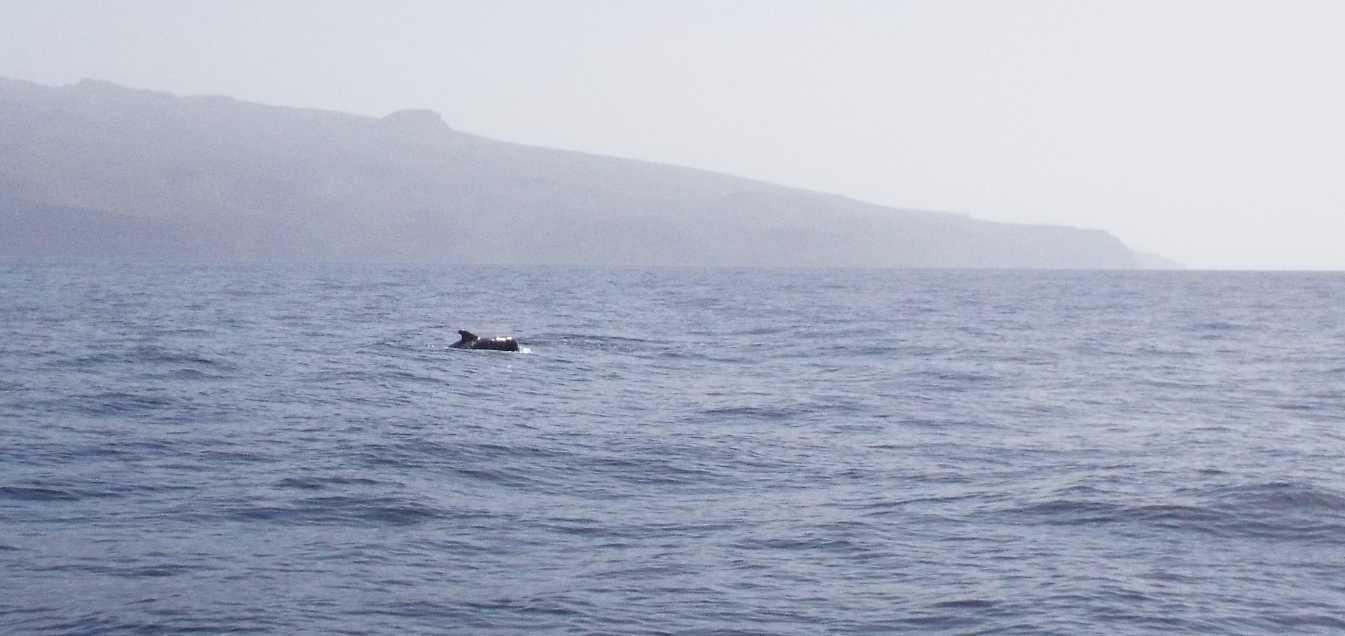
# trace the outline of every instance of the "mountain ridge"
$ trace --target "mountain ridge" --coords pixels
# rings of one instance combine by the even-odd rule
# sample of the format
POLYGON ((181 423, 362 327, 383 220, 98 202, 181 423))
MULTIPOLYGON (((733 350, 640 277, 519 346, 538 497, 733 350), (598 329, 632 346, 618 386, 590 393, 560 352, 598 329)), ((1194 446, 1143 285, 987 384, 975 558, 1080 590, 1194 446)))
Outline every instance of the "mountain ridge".
POLYGON ((1062 226, 995 223, 960 214, 897 208, 695 168, 497 141, 454 129, 432 110, 406 108, 379 119, 327 110, 264 105, 218 96, 182 97, 94 80, 58 87, 0 78, 0 229, 11 236, 0 244, 0 255, 77 256, 95 244, 88 236, 107 235, 98 253, 141 255, 148 245, 213 259, 374 260, 517 264, 1130 268, 1142 266, 1138 256, 1108 232, 1062 226), (100 232, 100 213, 117 232, 100 232), (42 221, 44 210, 61 223, 42 221))

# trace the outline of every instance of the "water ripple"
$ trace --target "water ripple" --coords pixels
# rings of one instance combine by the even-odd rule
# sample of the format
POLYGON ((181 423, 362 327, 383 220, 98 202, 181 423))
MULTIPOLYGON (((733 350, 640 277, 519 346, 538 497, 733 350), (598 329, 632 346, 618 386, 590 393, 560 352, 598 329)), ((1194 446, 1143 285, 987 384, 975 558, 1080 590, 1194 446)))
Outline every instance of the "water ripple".
POLYGON ((1 262, 0 326, 0 633, 424 633, 814 634, 819 633, 1324 633, 1345 630, 1345 434, 1340 275, 1176 273, 719 270, 31 263, 1 262), (456 328, 515 335, 532 351, 528 355, 447 350, 456 328))

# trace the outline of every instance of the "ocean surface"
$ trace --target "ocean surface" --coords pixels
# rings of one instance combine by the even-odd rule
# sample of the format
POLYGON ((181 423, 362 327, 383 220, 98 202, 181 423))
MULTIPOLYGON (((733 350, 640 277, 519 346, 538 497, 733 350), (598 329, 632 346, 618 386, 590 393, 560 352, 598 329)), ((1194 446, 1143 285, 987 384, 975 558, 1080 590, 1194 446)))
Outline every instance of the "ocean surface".
POLYGON ((158 264, 0 261, 0 634, 138 633, 424 634, 1339 633, 1345 630, 1345 274, 1277 273, 506 268, 158 264), (458 329, 518 337, 523 353, 450 350, 458 329))

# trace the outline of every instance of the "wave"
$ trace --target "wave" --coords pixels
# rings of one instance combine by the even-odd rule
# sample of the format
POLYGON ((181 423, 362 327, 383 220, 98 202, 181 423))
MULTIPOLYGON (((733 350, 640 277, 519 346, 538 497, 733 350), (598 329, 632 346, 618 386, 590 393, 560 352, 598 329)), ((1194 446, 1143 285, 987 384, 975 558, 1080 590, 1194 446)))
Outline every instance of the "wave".
POLYGON ((199 352, 156 345, 141 345, 126 350, 104 351, 81 354, 59 360, 54 364, 58 367, 74 370, 95 370, 101 367, 111 365, 143 365, 147 366, 170 365, 181 365, 222 369, 232 369, 236 366, 226 359, 203 354, 199 352))
POLYGON ((1175 531, 1204 533, 1224 538, 1248 538, 1323 542, 1345 545, 1345 494, 1319 486, 1295 482, 1267 482, 1180 493, 1180 501, 1123 503, 1112 500, 1057 498, 1012 508, 1004 511, 1026 523, 1070 526, 1093 525, 1128 525, 1175 531))
POLYGON ((12 402, 8 406, 16 411, 21 411, 46 415, 58 413, 73 413, 97 417, 120 416, 138 416, 150 414, 168 413, 178 404, 178 400, 162 396, 137 394, 118 391, 102 392, 104 393, 73 395, 64 397, 31 399, 12 402))
POLYGON ((0 486, 0 499, 7 499, 21 501, 76 501, 82 498, 78 494, 62 489, 39 487, 13 486, 0 486))
POLYGON ((371 497, 342 495, 299 499, 290 504, 233 506, 220 509, 217 516, 227 521, 266 522, 279 524, 360 525, 371 527, 416 525, 437 519, 452 517, 461 519, 462 513, 438 508, 414 501, 393 497, 371 497))
POLYGON ((378 480, 355 477, 332 477, 286 477, 275 482, 274 487, 284 489, 311 490, 320 490, 336 486, 375 486, 385 483, 378 480))

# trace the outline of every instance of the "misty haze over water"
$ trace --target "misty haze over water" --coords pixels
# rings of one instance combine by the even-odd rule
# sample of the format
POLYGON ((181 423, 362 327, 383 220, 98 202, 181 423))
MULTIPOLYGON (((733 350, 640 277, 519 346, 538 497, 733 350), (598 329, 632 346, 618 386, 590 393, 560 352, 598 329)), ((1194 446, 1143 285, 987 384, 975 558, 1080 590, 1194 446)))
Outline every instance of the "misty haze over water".
POLYGON ((378 119, 407 108, 436 110, 452 128, 492 139, 691 167, 852 198, 896 209, 951 210, 990 221, 1079 227, 1105 231, 1133 249, 1164 255, 1192 268, 1345 270, 1345 221, 1339 150, 1345 143, 1345 85, 1330 81, 1345 55, 1345 4, 1320 0, 1132 2, 1029 0, 999 2, 751 0, 618 3, 438 0, 185 3, 172 0, 119 2, 0 2, 0 76, 62 87, 90 78, 181 95, 226 95, 248 102, 322 109, 378 119))

